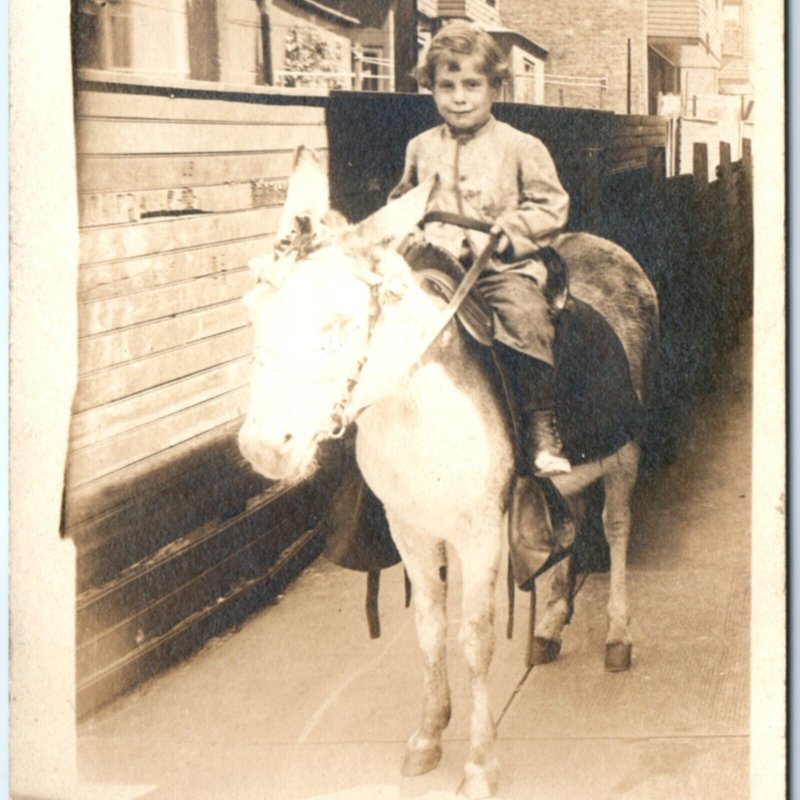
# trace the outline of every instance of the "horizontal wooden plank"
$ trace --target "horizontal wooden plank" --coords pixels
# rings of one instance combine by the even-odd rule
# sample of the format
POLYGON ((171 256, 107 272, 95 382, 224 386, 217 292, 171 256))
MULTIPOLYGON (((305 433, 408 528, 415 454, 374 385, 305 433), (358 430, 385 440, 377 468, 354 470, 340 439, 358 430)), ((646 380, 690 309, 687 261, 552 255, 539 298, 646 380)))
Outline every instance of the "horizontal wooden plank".
POLYGON ((629 160, 632 158, 638 158, 646 160, 648 156, 648 148, 644 146, 637 147, 617 148, 605 152, 603 159, 605 165, 612 163, 629 160))
POLYGON ((226 596, 187 618, 167 633, 126 654, 103 670, 78 676, 77 699, 77 716, 83 717, 161 671, 187 657, 209 639, 219 635, 260 609, 277 596, 296 575, 322 551, 323 539, 319 530, 312 529, 299 536, 284 552, 274 565, 257 580, 244 581, 232 589, 226 596))
POLYGON ((234 471, 246 469, 246 463, 238 448, 236 436, 243 420, 237 420, 200 435, 193 441, 186 442, 153 455, 152 457, 102 479, 85 484, 65 493, 65 519, 67 535, 73 537, 80 548, 85 542, 98 537, 105 538, 111 532, 123 530, 120 520, 128 515, 135 525, 140 525, 142 513, 138 505, 144 498, 148 507, 163 492, 170 492, 173 485, 178 485, 198 470, 202 472, 210 470, 216 475, 221 475, 226 471, 220 464, 236 463, 234 471))
POLYGON ((666 125, 666 121, 661 117, 653 115, 626 115, 622 116, 616 115, 610 119, 623 123, 621 124, 647 125, 655 124, 666 125))
POLYGON ((250 180, 241 183, 228 182, 221 185, 140 190, 85 193, 79 194, 79 218, 82 229, 94 226, 134 222, 152 216, 186 213, 196 210, 215 213, 281 205, 285 202, 288 176, 272 179, 262 178, 254 175, 250 180))
POLYGON ((249 357, 244 357, 209 369, 188 377, 72 416, 70 431, 70 449, 75 450, 86 447, 148 423, 236 388, 240 388, 248 383, 251 369, 249 357))
POLYGON ((240 298, 254 285, 254 275, 247 267, 190 279, 182 282, 140 290, 124 296, 87 300, 79 302, 79 336, 83 337, 163 318, 240 298))
POLYGON ((170 218, 158 218, 137 223, 86 229, 81 233, 79 259, 81 264, 90 264, 166 252, 185 248, 274 233, 277 229, 281 212, 281 208, 260 208, 253 210, 170 218))
MULTIPOLYGON (((179 588, 238 551, 272 532, 276 538, 308 527, 320 521, 323 510, 313 502, 315 492, 308 483, 295 488, 277 487, 248 498, 239 513, 228 519, 211 518, 130 567, 109 582, 82 592, 77 599, 77 619, 80 642, 86 642, 116 624, 132 617, 149 602, 155 605, 160 598, 179 588)), ((192 501, 188 495, 185 504, 192 501)), ((279 547, 273 558, 281 552, 279 547)))
POLYGON ((250 326, 170 349, 139 360, 97 371, 79 377, 72 413, 78 413, 193 374, 250 354, 252 350, 252 332, 250 326))
POLYGON ((245 326, 249 322, 245 306, 237 299, 226 303, 170 316, 154 321, 81 339, 78 344, 79 375, 141 358, 173 347, 180 343, 184 344, 245 326))
POLYGON ((287 544, 298 538, 298 531, 308 530, 302 519, 288 518, 273 528, 266 529, 261 518, 252 522, 240 521, 237 527, 251 530, 258 538, 234 549, 235 542, 226 539, 241 539, 236 530, 226 526, 224 530, 228 537, 214 543, 218 554, 216 563, 205 564, 200 554, 193 554, 191 566, 198 573, 180 583, 173 580, 158 589, 164 592, 149 598, 143 608, 141 602, 128 609, 129 616, 79 644, 76 651, 76 668, 79 678, 101 670, 125 654, 136 650, 145 643, 164 635, 201 609, 206 608, 224 598, 235 587, 246 581, 258 581, 280 557, 287 544))
MULTIPOLYGON (((153 189, 172 189, 179 187, 210 186, 227 180, 245 181, 255 178, 275 180, 291 173, 295 150, 279 145, 273 149, 257 152, 227 154, 193 153, 136 156, 132 155, 82 155, 78 161, 78 189, 82 192, 117 192, 124 193, 153 189)), ((327 150, 317 150, 324 157, 327 150)))
POLYGON ((612 165, 608 165, 604 168, 603 175, 607 177, 627 172, 644 169, 647 165, 645 160, 635 158, 625 161, 621 161, 612 165))
POLYGON ((79 300, 86 301, 125 295, 148 288, 174 283, 198 277, 223 273, 246 265, 254 257, 271 252, 274 236, 268 235, 187 248, 169 253, 145 256, 107 263, 93 264, 79 269, 79 300))
POLYGON ((133 154, 218 152, 222 153, 249 152, 276 149, 293 149, 301 145, 313 148, 327 148, 327 131, 322 124, 279 125, 266 125, 256 122, 247 123, 185 122, 174 120, 148 120, 109 118, 78 119, 76 134, 77 151, 80 156, 87 154, 133 154))
POLYGON ((117 117, 127 119, 157 119, 209 121, 218 122, 257 122, 263 124, 316 124, 323 125, 325 121, 325 108, 302 105, 278 105, 267 103, 250 103, 238 102, 234 99, 202 99, 160 96, 152 94, 137 94, 133 92, 109 92, 89 90, 83 90, 78 93, 76 103, 76 113, 78 117, 117 117))
MULTIPOLYGON (((76 668, 79 678, 101 670, 127 653, 135 650, 144 643, 163 635, 202 608, 210 605, 226 595, 234 585, 252 576, 252 570, 256 563, 263 564, 265 560, 260 551, 265 543, 259 542, 230 552, 231 542, 217 543, 224 546, 219 562, 208 565, 198 564, 196 568, 204 571, 182 583, 170 583, 158 588, 164 593, 154 597, 149 597, 143 607, 141 601, 127 610, 129 617, 105 628, 88 640, 84 638, 86 634, 80 627, 78 633, 82 640, 76 650, 76 668)), ((271 547, 276 547, 282 532, 271 529, 265 532, 262 527, 262 540, 269 536, 271 547)))
MULTIPOLYGON (((118 192, 124 195, 134 191, 215 185, 225 181, 245 181, 253 179, 274 180, 290 174, 293 166, 294 150, 278 142, 265 151, 228 154, 187 153, 152 155, 82 155, 78 162, 78 187, 80 192, 118 192)), ((324 157, 327 152, 324 148, 317 150, 324 157)))
POLYGON ((645 135, 629 136, 627 135, 618 137, 612 140, 607 150, 623 149, 630 147, 665 147, 666 137, 659 135, 645 135))
POLYGON ((79 542, 76 565, 76 581, 79 592, 85 592, 117 579, 131 569, 132 565, 151 557, 163 548, 172 548, 176 542, 196 528, 214 519, 217 524, 241 513, 249 498, 259 495, 268 487, 268 482, 246 468, 234 473, 212 472, 210 467, 205 474, 195 471, 185 476, 167 492, 157 491, 148 493, 145 500, 128 506, 121 512, 110 515, 107 524, 101 524, 99 520, 91 526, 94 539, 90 542, 79 542))
POLYGON ((611 134, 612 138, 618 135, 631 136, 648 135, 666 135, 667 127, 666 121, 652 117, 653 121, 645 124, 640 124, 633 122, 627 120, 613 129, 611 134))
POLYGON ((153 454, 191 439, 198 435, 241 416, 246 413, 249 396, 249 386, 245 385, 151 422, 71 452, 69 456, 67 475, 67 489, 95 480, 137 462, 143 461, 153 454))
MULTIPOLYGON (((183 535, 213 516, 224 514, 231 505, 238 507, 244 499, 265 489, 270 482, 254 472, 239 450, 237 434, 241 424, 237 421, 200 436, 189 446, 182 445, 160 453, 148 460, 147 470, 137 464, 122 471, 122 482, 116 475, 67 492, 65 506, 68 534, 75 540, 80 560, 97 547, 111 542, 113 552, 126 549, 138 538, 166 538, 152 546, 143 543, 137 553, 122 553, 120 557, 126 566, 155 551, 165 543, 183 535), (231 488, 238 480, 256 478, 256 490, 231 488), (193 496, 190 508, 182 507, 187 496, 193 496), (184 516, 192 517, 184 525, 184 516)), ((113 553, 109 551, 105 558, 112 559, 113 553)))

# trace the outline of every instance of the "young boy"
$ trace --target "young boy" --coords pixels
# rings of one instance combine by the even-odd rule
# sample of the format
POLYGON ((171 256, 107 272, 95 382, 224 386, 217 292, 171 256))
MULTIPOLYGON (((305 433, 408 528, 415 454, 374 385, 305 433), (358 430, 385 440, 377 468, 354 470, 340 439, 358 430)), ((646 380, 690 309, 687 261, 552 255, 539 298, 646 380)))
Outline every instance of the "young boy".
MULTIPOLYGON (((545 296, 548 269, 536 253, 550 243, 566 224, 570 199, 560 183, 550 154, 539 140, 495 119, 490 110, 509 71, 503 54, 492 37, 477 26, 461 21, 447 24, 436 34, 416 75, 419 84, 431 90, 443 124, 417 136, 408 144, 404 174, 391 196, 396 197, 434 174, 439 174, 439 189, 430 200, 428 210, 471 217, 491 224, 499 239, 495 254, 477 285, 493 312, 495 350, 510 401, 519 445, 524 452, 518 457, 520 474, 544 477, 570 472, 570 464, 563 454, 555 420, 555 386, 552 348, 554 332, 550 306, 545 296)), ((428 222, 423 238, 468 265, 488 243, 488 235, 461 228, 451 222, 428 222)))

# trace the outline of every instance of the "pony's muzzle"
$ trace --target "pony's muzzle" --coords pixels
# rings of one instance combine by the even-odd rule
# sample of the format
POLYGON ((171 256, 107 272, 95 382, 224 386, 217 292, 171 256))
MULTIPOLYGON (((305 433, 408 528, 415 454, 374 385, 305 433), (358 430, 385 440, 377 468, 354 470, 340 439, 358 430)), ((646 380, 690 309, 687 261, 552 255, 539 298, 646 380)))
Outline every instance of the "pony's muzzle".
POLYGON ((259 474, 272 480, 285 480, 294 477, 294 473, 298 472, 297 461, 292 447, 293 435, 288 432, 282 436, 278 442, 272 441, 257 433, 250 424, 245 423, 240 430, 238 436, 238 445, 241 453, 259 474))

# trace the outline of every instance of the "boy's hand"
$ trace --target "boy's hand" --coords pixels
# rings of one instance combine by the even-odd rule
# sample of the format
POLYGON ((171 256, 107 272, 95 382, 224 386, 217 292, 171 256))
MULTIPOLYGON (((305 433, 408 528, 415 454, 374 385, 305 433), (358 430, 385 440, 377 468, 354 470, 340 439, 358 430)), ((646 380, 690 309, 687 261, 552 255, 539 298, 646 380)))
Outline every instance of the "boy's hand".
POLYGON ((502 258, 509 258, 514 256, 511 247, 511 243, 509 237, 505 234, 501 228, 495 225, 491 228, 490 233, 493 236, 497 237, 497 243, 495 247, 495 253, 502 258))

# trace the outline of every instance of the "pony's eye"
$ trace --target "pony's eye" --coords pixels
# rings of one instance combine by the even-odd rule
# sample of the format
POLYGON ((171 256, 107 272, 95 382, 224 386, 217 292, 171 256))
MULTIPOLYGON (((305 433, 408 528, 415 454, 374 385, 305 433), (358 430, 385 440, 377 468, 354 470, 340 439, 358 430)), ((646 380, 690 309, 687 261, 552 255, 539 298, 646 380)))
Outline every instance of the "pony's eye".
POLYGON ((333 335, 338 334, 345 330, 349 325, 352 317, 342 314, 334 317, 326 322, 320 331, 324 335, 333 335))

